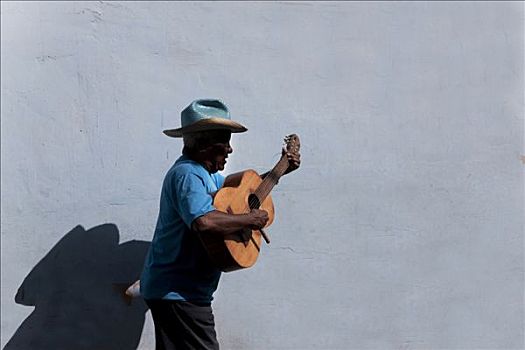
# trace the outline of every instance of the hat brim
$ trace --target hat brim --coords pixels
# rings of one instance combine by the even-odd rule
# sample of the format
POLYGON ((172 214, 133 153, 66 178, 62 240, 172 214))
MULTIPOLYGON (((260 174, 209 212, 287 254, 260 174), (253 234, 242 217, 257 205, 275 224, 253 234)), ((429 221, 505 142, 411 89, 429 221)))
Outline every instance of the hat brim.
POLYGON ((192 133, 204 131, 215 130, 228 130, 233 133, 239 133, 247 131, 247 128, 240 124, 231 120, 222 118, 206 118, 198 121, 188 126, 180 128, 174 129, 168 129, 163 131, 164 134, 170 137, 182 137, 186 133, 192 133))

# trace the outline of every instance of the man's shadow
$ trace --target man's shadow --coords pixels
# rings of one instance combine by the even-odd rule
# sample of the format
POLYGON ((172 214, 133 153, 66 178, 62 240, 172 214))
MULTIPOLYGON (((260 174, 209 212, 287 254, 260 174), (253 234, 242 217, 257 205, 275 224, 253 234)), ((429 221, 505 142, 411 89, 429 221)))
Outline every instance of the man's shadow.
POLYGON ((16 303, 35 307, 34 311, 27 317, 4 348, 6 350, 17 349, 62 349, 66 350, 77 349, 137 349, 145 320, 146 305, 141 298, 131 299, 126 297, 124 290, 139 278, 150 242, 132 240, 119 245, 119 230, 114 224, 104 224, 86 231, 83 227, 77 226, 64 236, 32 270, 24 280, 15 297, 16 303))

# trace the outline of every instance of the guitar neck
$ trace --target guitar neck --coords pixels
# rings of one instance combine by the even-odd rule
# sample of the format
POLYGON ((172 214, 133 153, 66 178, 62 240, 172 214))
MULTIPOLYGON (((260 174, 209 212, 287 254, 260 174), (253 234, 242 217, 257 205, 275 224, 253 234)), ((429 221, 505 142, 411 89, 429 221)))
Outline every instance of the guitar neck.
POLYGON ((282 156, 278 163, 274 167, 265 177, 262 182, 256 190, 254 194, 256 195, 261 204, 270 193, 273 188, 278 182, 278 181, 288 168, 289 164, 288 160, 286 156, 282 156))

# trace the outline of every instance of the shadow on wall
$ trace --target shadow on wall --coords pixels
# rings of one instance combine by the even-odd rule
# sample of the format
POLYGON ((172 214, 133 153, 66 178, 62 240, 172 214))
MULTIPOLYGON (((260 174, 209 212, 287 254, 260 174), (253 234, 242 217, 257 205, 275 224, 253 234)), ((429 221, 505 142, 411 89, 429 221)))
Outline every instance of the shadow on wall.
POLYGON ((49 349, 137 349, 145 320, 146 305, 141 298, 129 299, 124 294, 126 288, 138 279, 150 242, 132 240, 119 245, 119 230, 114 224, 104 224, 86 231, 83 227, 77 226, 64 236, 34 268, 25 279, 19 289, 15 298, 16 303, 35 307, 34 311, 27 317, 4 348, 5 350, 32 349, 44 350, 49 349))

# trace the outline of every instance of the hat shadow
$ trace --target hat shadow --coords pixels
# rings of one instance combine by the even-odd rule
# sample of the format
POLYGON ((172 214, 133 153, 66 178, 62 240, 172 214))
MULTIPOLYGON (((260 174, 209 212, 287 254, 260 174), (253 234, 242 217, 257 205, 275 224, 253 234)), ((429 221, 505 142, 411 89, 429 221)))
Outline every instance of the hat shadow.
POLYGON ((3 349, 9 350, 14 349, 136 349, 139 343, 145 320, 146 305, 142 298, 130 299, 124 293, 127 287, 139 278, 150 242, 133 240, 119 245, 119 234, 117 226, 113 224, 102 224, 86 231, 82 226, 77 226, 67 233, 28 274, 19 288, 15 298, 15 303, 35 307, 34 311, 26 318, 3 349))

